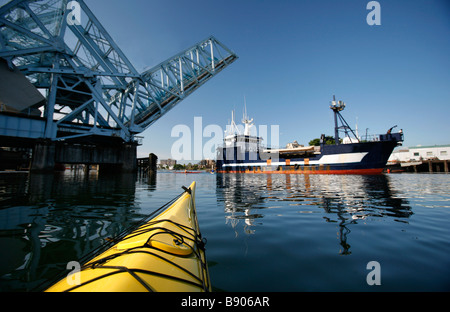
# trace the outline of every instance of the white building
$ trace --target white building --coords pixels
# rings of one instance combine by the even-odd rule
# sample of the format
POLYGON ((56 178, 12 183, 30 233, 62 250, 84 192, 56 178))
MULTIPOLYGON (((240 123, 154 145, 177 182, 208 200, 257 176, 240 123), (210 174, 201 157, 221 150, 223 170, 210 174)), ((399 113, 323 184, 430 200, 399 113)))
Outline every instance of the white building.
POLYGON ((389 159, 389 162, 420 162, 423 160, 450 160, 450 145, 438 145, 434 146, 421 146, 411 147, 407 149, 401 149, 393 152, 389 159))

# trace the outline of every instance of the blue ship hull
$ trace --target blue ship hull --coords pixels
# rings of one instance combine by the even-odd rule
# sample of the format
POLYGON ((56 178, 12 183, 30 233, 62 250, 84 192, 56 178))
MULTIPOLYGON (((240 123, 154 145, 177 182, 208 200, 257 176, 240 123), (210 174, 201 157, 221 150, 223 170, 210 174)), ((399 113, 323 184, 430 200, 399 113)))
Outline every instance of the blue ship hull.
POLYGON ((400 133, 381 135, 377 141, 361 143, 356 143, 332 145, 322 145, 314 151, 306 152, 302 155, 295 155, 299 153, 280 153, 276 155, 261 151, 250 153, 245 151, 241 151, 239 147, 223 148, 219 148, 217 156, 217 172, 222 173, 257 173, 312 174, 381 174, 383 171, 390 156, 394 149, 403 139, 403 135, 400 133))

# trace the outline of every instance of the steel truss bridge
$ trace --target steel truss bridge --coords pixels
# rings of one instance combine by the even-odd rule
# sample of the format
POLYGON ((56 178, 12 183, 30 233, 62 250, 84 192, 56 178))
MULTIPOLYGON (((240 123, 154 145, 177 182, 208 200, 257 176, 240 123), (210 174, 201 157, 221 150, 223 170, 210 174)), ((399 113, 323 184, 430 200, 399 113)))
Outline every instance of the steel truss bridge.
POLYGON ((139 73, 98 20, 83 0, 74 1, 62 0, 13 0, 0 7, 0 137, 38 139, 44 139, 59 142, 113 138, 132 143, 136 141, 136 135, 144 131, 186 97, 237 59, 234 53, 215 38, 211 36, 150 69, 139 73))

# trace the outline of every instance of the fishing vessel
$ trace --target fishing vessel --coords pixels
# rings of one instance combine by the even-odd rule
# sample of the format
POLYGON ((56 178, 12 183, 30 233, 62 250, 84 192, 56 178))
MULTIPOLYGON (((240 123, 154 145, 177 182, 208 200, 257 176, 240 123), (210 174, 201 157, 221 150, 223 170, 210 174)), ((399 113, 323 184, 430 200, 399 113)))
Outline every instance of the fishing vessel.
POLYGON ((398 126, 391 127, 386 134, 367 136, 363 139, 354 132, 341 114, 346 105, 343 101, 337 101, 334 96, 330 106, 334 114, 335 129, 334 140, 332 144, 322 135, 318 146, 302 146, 296 142, 290 143, 284 148, 272 148, 263 146, 263 137, 251 136, 251 130, 254 126, 253 119, 248 118, 245 110, 243 121, 244 127, 243 133, 240 132, 234 121, 234 114, 224 138, 224 144, 217 149, 217 173, 255 173, 314 174, 381 174, 384 169, 389 158, 395 147, 403 144, 403 130, 396 133, 391 132, 398 126), (342 131, 345 135, 340 138, 342 131))

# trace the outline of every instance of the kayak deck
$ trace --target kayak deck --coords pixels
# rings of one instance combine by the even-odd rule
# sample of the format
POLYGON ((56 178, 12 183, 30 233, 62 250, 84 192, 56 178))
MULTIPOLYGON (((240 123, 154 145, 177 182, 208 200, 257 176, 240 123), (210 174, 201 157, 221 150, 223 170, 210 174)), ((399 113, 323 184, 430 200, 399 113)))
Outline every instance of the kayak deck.
POLYGON ((204 247, 204 242, 201 237, 198 224, 195 205, 195 182, 193 182, 177 200, 161 213, 122 238, 118 239, 116 244, 103 253, 94 258, 82 266, 76 280, 72 276, 66 277, 46 291, 50 292, 72 291, 87 292, 138 292, 143 291, 178 292, 211 291, 211 288, 204 247), (77 281, 74 286, 73 280, 77 281))

